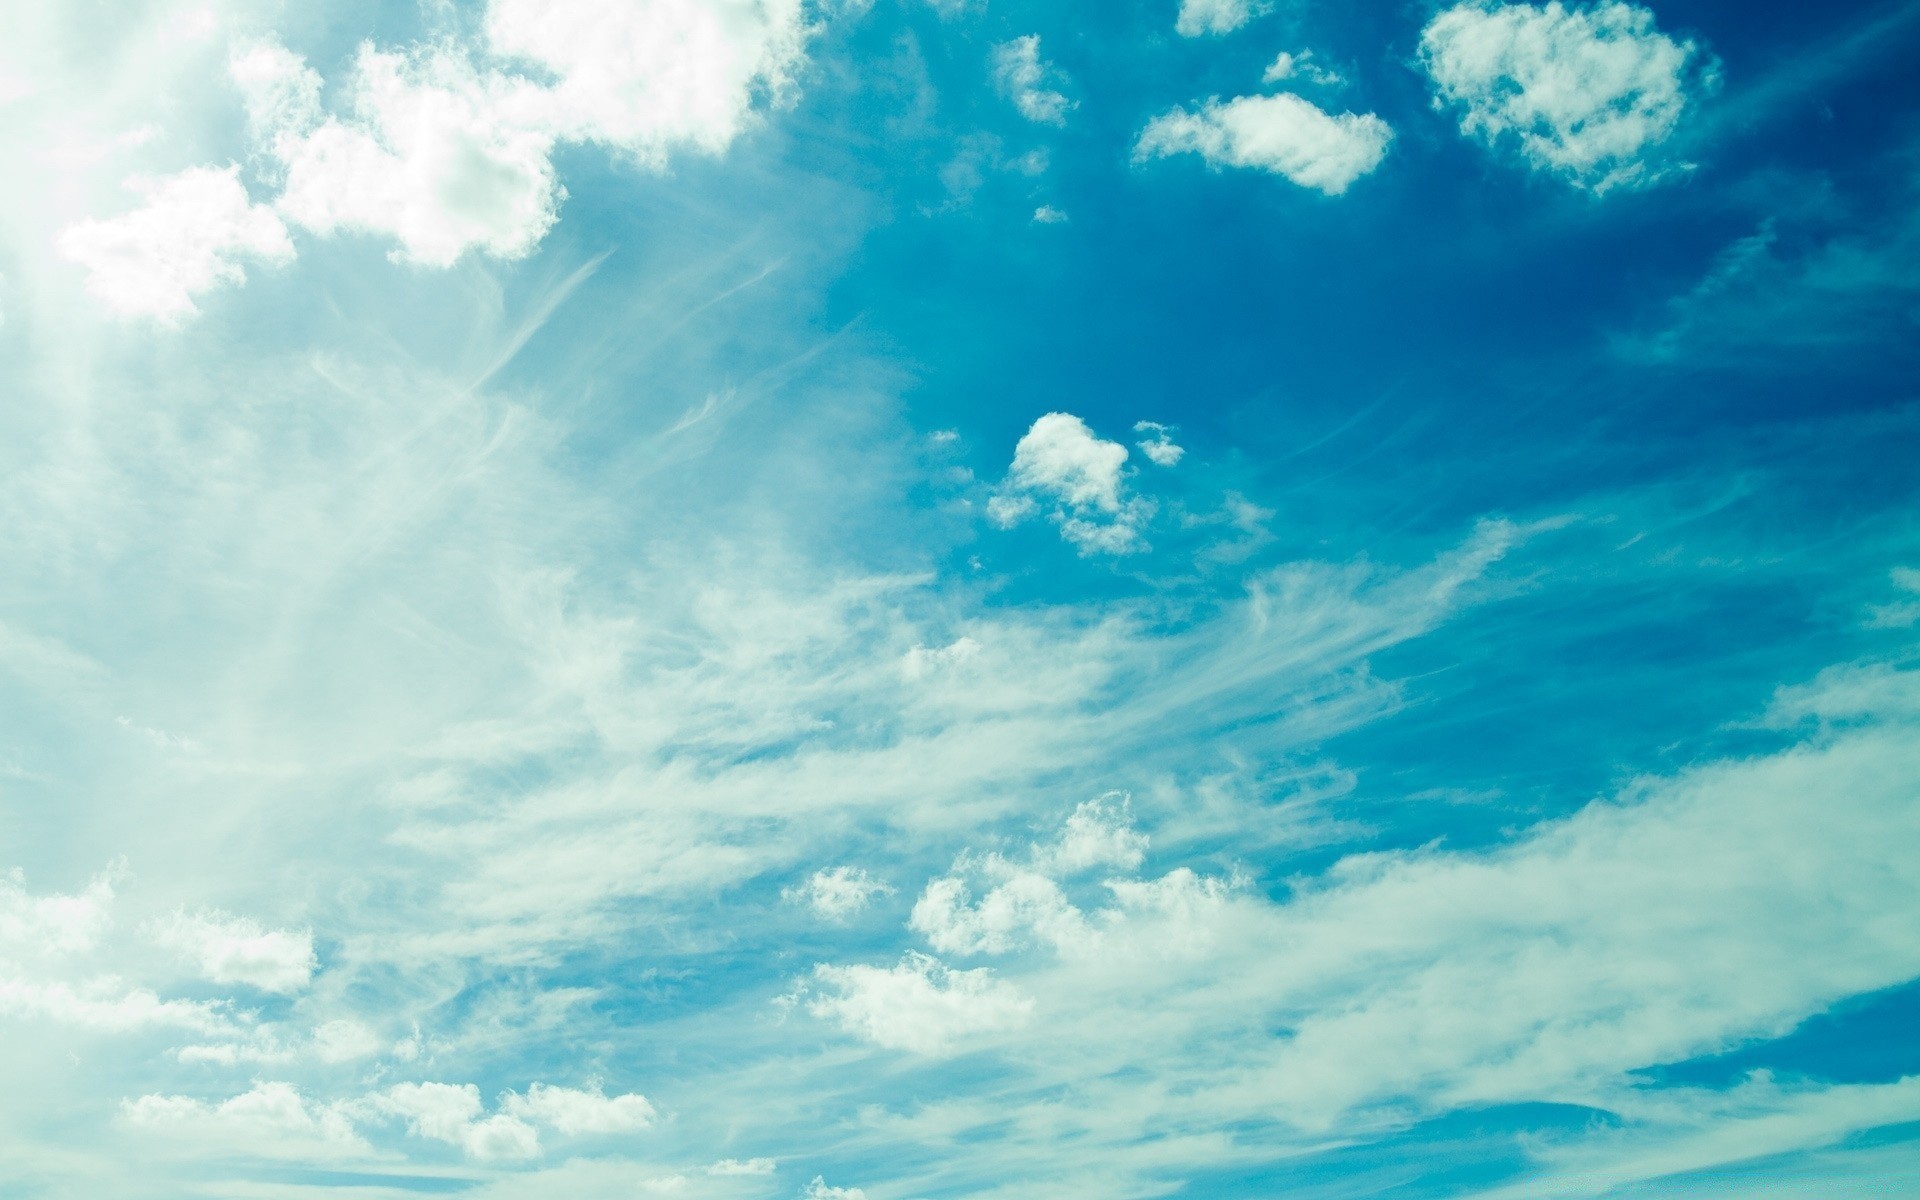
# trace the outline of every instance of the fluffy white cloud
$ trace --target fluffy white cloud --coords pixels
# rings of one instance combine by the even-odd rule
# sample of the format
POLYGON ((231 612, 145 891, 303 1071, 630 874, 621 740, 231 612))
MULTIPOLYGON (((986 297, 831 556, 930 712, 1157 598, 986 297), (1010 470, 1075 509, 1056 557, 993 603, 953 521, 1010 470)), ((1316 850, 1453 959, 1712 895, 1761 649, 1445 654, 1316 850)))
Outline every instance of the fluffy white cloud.
POLYGON ((1229 101, 1208 100, 1195 113, 1178 106, 1150 121, 1140 134, 1133 153, 1137 162, 1182 153, 1197 153, 1211 166, 1247 167, 1279 174, 1295 183, 1333 195, 1341 194, 1356 180, 1378 168, 1394 135, 1385 121, 1373 114, 1330 114, 1298 95, 1242 96, 1229 101))
POLYGON ((1176 31, 1183 36, 1195 37, 1207 34, 1225 34, 1239 29, 1255 17, 1270 10, 1271 4, 1261 0, 1181 0, 1176 23, 1176 31))
POLYGON ((467 1155, 481 1161, 528 1159, 537 1156, 541 1149, 536 1130, 518 1117, 505 1112, 482 1118, 483 1107, 476 1085, 453 1085, 432 1082, 398 1084, 369 1099, 372 1109, 405 1118, 411 1134, 460 1146, 467 1155))
POLYGON ((653 166, 663 166, 670 151, 683 147, 710 154, 724 151, 748 124, 756 95, 777 99, 788 89, 810 33, 803 0, 490 0, 484 25, 488 42, 495 54, 536 64, 557 78, 550 97, 554 133, 567 139, 605 143, 653 166))
POLYGON ((726 1159, 715 1162, 708 1169, 708 1175, 727 1177, 743 1177, 764 1176, 773 1174, 777 1166, 776 1160, 771 1158, 755 1158, 746 1160, 726 1159))
POLYGON ((58 253, 88 270, 87 290, 114 312, 175 323, 199 311, 195 298, 219 286, 244 282, 246 261, 285 263, 296 255, 280 217, 269 207, 254 204, 239 179, 237 166, 222 168, 191 168, 170 176, 130 179, 127 186, 145 197, 142 206, 116 217, 81 221, 63 230, 56 242, 58 253))
POLYGON ((1011 985, 994 978, 990 969, 955 970, 926 955, 911 951, 894 967, 819 965, 814 970, 813 983, 824 992, 808 1002, 809 1011, 817 1017, 834 1020, 845 1029, 881 1047, 929 1055, 943 1054, 967 1038, 1018 1029, 1030 1019, 1034 1003, 1011 985))
POLYGON ((160 1135, 172 1142, 195 1142, 221 1146, 230 1152, 252 1156, 315 1159, 357 1158, 371 1155, 372 1149, 355 1130, 352 1120, 341 1106, 309 1103, 290 1083, 262 1082, 246 1092, 214 1105, 186 1096, 145 1095, 122 1103, 121 1120, 131 1127, 160 1135))
POLYGON ((1012 465, 1001 489, 988 504, 989 517, 1006 528, 1036 512, 1039 500, 1047 500, 1063 536, 1085 553, 1101 552, 1122 554, 1141 549, 1139 529, 1152 515, 1152 503, 1126 494, 1123 469, 1129 453, 1124 445, 1098 438, 1080 417, 1065 413, 1048 413, 1039 418, 1017 444, 1012 465))
POLYGON ((806 903, 815 914, 827 920, 844 921, 865 910, 875 896, 892 893, 895 889, 858 867, 840 866, 817 871, 802 886, 785 890, 782 895, 791 902, 806 903))
MULTIPOLYGON (((1459 107, 1461 131, 1496 146, 1511 137, 1531 164, 1596 192, 1658 180, 1665 168, 1649 154, 1673 134, 1689 104, 1698 47, 1658 32, 1652 11, 1620 1, 1570 9, 1556 0, 1543 6, 1472 0, 1437 14, 1422 33, 1420 58, 1436 89, 1436 104, 1459 107)), ((1710 66, 1700 82, 1711 85, 1710 66)))
POLYGON ((305 988, 318 966, 313 948, 311 931, 268 930, 254 920, 215 912, 192 915, 179 913, 153 927, 155 941, 196 961, 204 977, 216 983, 235 983, 277 993, 291 993, 305 988))
POLYGON ((817 1175, 809 1184, 802 1194, 803 1200, 866 1200, 866 1194, 863 1189, 855 1187, 839 1187, 826 1184, 823 1177, 817 1175))
POLYGON ((1147 436, 1136 445, 1149 460, 1159 466, 1170 467, 1177 465, 1184 456, 1186 450, 1171 440, 1171 429, 1163 424, 1147 421, 1140 421, 1135 424, 1134 431, 1147 436))
POLYGON ((597 1086, 590 1089, 573 1089, 534 1083, 524 1095, 509 1093, 500 1104, 501 1111, 510 1117, 546 1126, 565 1136, 626 1132, 647 1127, 654 1119, 655 1109, 643 1096, 631 1093, 608 1097, 597 1086))
POLYGON ((1113 793, 1078 805, 1054 840, 1034 847, 1032 858, 1037 868, 1055 876, 1067 876, 1102 868, 1113 868, 1125 871, 1137 869, 1143 861, 1150 839, 1133 829, 1129 800, 1123 793, 1113 793))
POLYGON ((910 927, 926 936, 929 944, 942 953, 963 955, 1000 954, 1025 947, 1029 934, 1062 950, 1087 943, 1094 937, 1082 913, 1072 905, 1056 881, 1032 871, 1012 870, 976 904, 964 879, 950 876, 929 882, 913 910, 910 927))
POLYGON ((562 194, 550 158, 555 139, 550 94, 525 78, 477 71, 463 55, 444 49, 409 55, 362 47, 350 80, 351 118, 325 116, 309 101, 319 84, 300 60, 275 47, 258 48, 236 58, 232 69, 247 98, 249 114, 282 169, 285 184, 276 206, 290 220, 319 234, 349 231, 388 236, 398 241, 397 259, 444 267, 472 249, 507 259, 526 255, 553 225, 562 194))
POLYGON ((155 1028, 183 1028, 205 1033, 230 1033, 235 1021, 218 1005, 202 1001, 162 1000, 148 988, 127 989, 115 979, 105 978, 77 986, 64 981, 38 981, 0 976, 0 1015, 51 1020, 96 1031, 118 1033, 155 1028))
POLYGON ((996 85, 1024 117, 1036 123, 1064 125, 1066 113, 1074 106, 1065 95, 1049 85, 1058 75, 1058 70, 1040 57, 1040 40, 1038 35, 1026 35, 995 46, 993 52, 993 74, 996 85))

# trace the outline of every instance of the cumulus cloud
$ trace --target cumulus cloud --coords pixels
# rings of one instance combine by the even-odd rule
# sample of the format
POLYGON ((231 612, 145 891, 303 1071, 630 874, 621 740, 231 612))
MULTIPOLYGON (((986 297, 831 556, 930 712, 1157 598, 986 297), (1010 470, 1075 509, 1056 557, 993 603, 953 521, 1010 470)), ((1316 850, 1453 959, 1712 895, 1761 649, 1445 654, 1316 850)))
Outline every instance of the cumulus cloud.
POLYGON ((587 1089, 573 1089, 534 1083, 524 1095, 509 1093, 500 1104, 501 1112, 526 1122, 544 1125, 565 1136, 626 1132, 646 1128, 654 1119, 655 1109, 643 1096, 631 1093, 609 1097, 597 1086, 587 1089))
POLYGON ((1224 34, 1238 30, 1254 18, 1269 11, 1272 6, 1264 0, 1181 0, 1176 23, 1176 31, 1184 37, 1195 37, 1207 34, 1224 34))
POLYGON ((812 983, 820 992, 807 1006, 813 1016, 836 1021, 842 1028, 881 1047, 928 1055, 942 1055, 969 1038, 1017 1029, 1030 1019, 1034 1003, 1011 985, 995 978, 990 969, 956 970, 925 954, 910 952, 895 967, 817 965, 812 983))
POLYGON ((1209 100, 1192 112, 1177 106, 1150 121, 1140 134, 1133 151, 1136 162, 1188 152, 1198 154, 1210 165, 1252 168, 1278 174, 1299 185, 1336 196, 1380 165, 1394 134, 1378 115, 1347 112, 1334 116, 1291 92, 1276 95, 1239 97, 1229 101, 1209 100))
POLYGON ((218 287, 244 282, 246 262, 286 263, 296 255, 281 218, 271 208, 253 203, 233 166, 222 168, 191 168, 169 176, 130 179, 127 186, 144 197, 142 206, 116 217, 81 221, 64 229, 55 243, 59 253, 87 270, 87 290, 113 312, 173 324, 199 312, 196 298, 218 287))
POLYGON ((1141 421, 1133 426, 1136 433, 1146 435, 1136 446, 1152 462, 1159 466, 1170 467, 1177 465, 1184 456, 1186 450, 1171 440, 1172 428, 1155 422, 1141 421))
POLYGON ((1435 105, 1458 108, 1462 132, 1495 146, 1512 141, 1530 164, 1592 191, 1651 183, 1669 172, 1653 152, 1675 132, 1697 89, 1712 86, 1713 67, 1701 64, 1697 46, 1659 32, 1652 11, 1620 1, 1570 9, 1556 0, 1543 6, 1472 0, 1438 13, 1423 31, 1419 56, 1436 89, 1435 105))
POLYGON ((1152 503, 1126 494, 1124 466, 1129 453, 1122 444, 1098 438, 1081 418, 1065 413, 1048 413, 1039 418, 1017 444, 1012 465, 1000 491, 988 502, 989 517, 1006 528, 1037 512, 1043 501, 1052 507, 1051 515, 1063 537, 1086 554, 1098 552, 1126 554, 1143 548, 1139 529, 1152 516, 1152 503))
POLYGON ((14 953, 22 951, 58 955, 82 952, 92 949, 110 924, 114 890, 112 873, 96 875, 80 893, 33 896, 26 891, 24 874, 17 869, 0 878, 0 949, 14 953))
POLYGON ((802 1194, 803 1200, 866 1200, 866 1194, 863 1189, 855 1187, 840 1187, 828 1185, 821 1176, 816 1176, 809 1184, 802 1194))
POLYGON ((541 1150, 537 1132, 521 1118, 505 1112, 483 1117, 483 1106, 475 1084, 455 1085, 431 1082, 398 1084, 368 1099, 373 1110, 402 1117, 413 1135, 459 1146, 468 1156, 481 1161, 526 1159, 537 1156, 541 1150))
POLYGON ((156 1028, 180 1028, 214 1034, 232 1032, 235 1022, 222 1005, 201 1001, 163 1000, 147 988, 126 989, 118 980, 103 978, 77 986, 65 981, 38 981, 0 976, 0 1015, 44 1019, 102 1032, 119 1033, 156 1028))
POLYGON ((133 1128, 163 1136, 171 1142, 195 1142, 212 1144, 249 1156, 306 1159, 350 1159, 372 1155, 372 1149, 355 1128, 344 1107, 309 1102, 290 1083, 262 1081, 248 1091, 215 1104, 185 1096, 149 1094, 122 1103, 120 1120, 133 1128))
POLYGON ((1058 70, 1040 57, 1040 40, 1038 35, 1026 35, 995 46, 993 52, 993 76, 997 87, 1029 121, 1045 124, 1062 125, 1072 103, 1063 93, 1049 86, 1058 76, 1058 70))
POLYGON ((840 866, 817 871, 802 886, 787 889, 783 894, 790 902, 806 903, 816 915, 831 921, 844 921, 865 910, 875 896, 892 893, 895 889, 858 867, 840 866))
POLYGON ((682 147, 713 155, 725 150, 749 124, 756 95, 777 101, 789 89, 811 31, 802 0, 490 0, 485 21, 487 42, 495 54, 536 64, 557 78, 549 98, 555 135, 609 145, 651 166, 663 166, 670 152, 682 147))
POLYGON ((313 948, 311 931, 268 930, 252 919, 232 917, 218 911, 192 915, 180 913, 152 927, 156 942, 194 960, 205 978, 217 983, 234 983, 276 993, 290 993, 304 989, 319 966, 313 948))
POLYGON ((444 48, 412 55, 380 51, 368 44, 358 52, 349 87, 350 117, 323 116, 313 102, 319 83, 302 61, 276 47, 259 47, 235 59, 232 70, 247 99, 250 120, 261 129, 285 181, 276 206, 289 220, 316 233, 359 232, 389 237, 400 243, 395 258, 424 265, 446 266, 473 249, 510 260, 527 254, 553 225, 562 194, 550 159, 555 139, 549 94, 526 79, 477 70, 464 55, 444 48))

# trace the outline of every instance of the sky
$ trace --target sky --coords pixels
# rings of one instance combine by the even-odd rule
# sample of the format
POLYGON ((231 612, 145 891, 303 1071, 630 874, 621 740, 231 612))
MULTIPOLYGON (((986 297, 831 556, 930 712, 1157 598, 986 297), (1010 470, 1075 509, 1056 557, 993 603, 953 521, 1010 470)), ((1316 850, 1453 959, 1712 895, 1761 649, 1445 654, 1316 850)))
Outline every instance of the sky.
POLYGON ((0 11, 0 949, 0 1192, 27 1200, 633 1200, 1780 1198, 1920 1194, 1920 91, 1920 2, 1205 0, 23 0, 0 11))

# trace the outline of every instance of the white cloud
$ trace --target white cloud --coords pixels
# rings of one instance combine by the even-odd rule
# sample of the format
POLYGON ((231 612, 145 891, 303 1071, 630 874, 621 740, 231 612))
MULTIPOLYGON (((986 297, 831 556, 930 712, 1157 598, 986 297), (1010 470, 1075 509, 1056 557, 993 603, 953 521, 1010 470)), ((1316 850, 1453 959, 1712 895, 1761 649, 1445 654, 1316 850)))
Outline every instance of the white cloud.
POLYGON ((1126 495, 1123 470, 1128 454, 1123 444, 1099 439, 1079 417, 1058 412, 1042 415, 1017 444, 1012 465, 999 493, 989 503, 989 517, 1006 528, 1037 512, 1039 498, 1053 502, 1053 518, 1064 538, 1078 546, 1083 554, 1097 552, 1125 554, 1142 548, 1138 530, 1153 515, 1150 502, 1126 495))
POLYGON ((835 1020, 841 1027, 881 1047, 937 1056, 969 1038, 1012 1030, 1024 1025, 1032 1015, 1033 1002, 1012 986, 994 978, 990 969, 955 970, 926 955, 911 951, 894 967, 819 965, 812 976, 817 988, 830 990, 808 1002, 809 1011, 817 1017, 835 1020))
POLYGON ((1136 162, 1183 153, 1197 153, 1211 166, 1249 167, 1281 175, 1299 185, 1336 196, 1381 164, 1393 135, 1387 123, 1373 113, 1331 115, 1298 95, 1242 96, 1229 101, 1207 100, 1196 113, 1178 106, 1150 121, 1140 134, 1133 152, 1136 162))
POLYGON ((163 1000, 147 988, 128 989, 109 976, 78 987, 63 981, 36 981, 0 976, 0 1015, 46 1019, 97 1031, 119 1033, 155 1028, 176 1027, 207 1033, 228 1033, 235 1023, 220 1005, 201 1001, 163 1000))
POLYGON ((88 270, 87 290, 114 312, 174 323, 199 312, 195 298, 220 286, 244 282, 244 262, 285 263, 296 254, 281 219, 270 208, 252 203, 235 166, 222 168, 191 168, 170 176, 129 179, 127 186, 145 197, 143 206, 115 217, 77 222, 61 232, 56 241, 58 253, 88 270))
POLYGON ((527 1159, 538 1155, 541 1149, 536 1131, 520 1118, 505 1112, 482 1118, 483 1108, 476 1085, 453 1085, 432 1082, 397 1084, 368 1100, 373 1109, 405 1118, 411 1134, 460 1146, 468 1156, 482 1161, 527 1159))
POLYGON ((1073 104, 1064 94, 1048 86, 1058 75, 1057 69, 1040 57, 1040 38, 1036 35, 1026 35, 995 46, 993 52, 993 74, 996 85, 1024 117, 1036 123, 1062 125, 1073 104))
POLYGON ((1315 61, 1312 50, 1305 50, 1296 55, 1290 52, 1280 52, 1263 73, 1263 82, 1271 84, 1290 79, 1295 79, 1325 86, 1338 86, 1346 81, 1337 71, 1321 66, 1315 61))
POLYGON ((112 872, 95 876, 81 893, 32 896, 26 892, 23 874, 17 869, 0 878, 0 950, 58 955, 82 952, 92 949, 110 924, 114 892, 112 872))
POLYGON ((1082 913, 1072 905, 1055 881, 1033 871, 1012 870, 976 904, 964 880, 951 876, 930 881, 912 911, 910 927, 926 936, 929 944, 942 953, 962 955, 1001 954, 1024 948, 1029 934, 1060 949, 1086 944, 1093 936, 1082 913))
POLYGON ((186 1096, 145 1095, 122 1103, 121 1119, 131 1127, 163 1136, 171 1142, 211 1143, 248 1156, 327 1160, 365 1157, 373 1153, 342 1106, 309 1103, 292 1085, 281 1082, 261 1082, 248 1091, 214 1105, 186 1096))
POLYGON ((722 153, 747 127, 756 95, 777 101, 788 89, 803 56, 810 29, 803 0, 490 0, 485 25, 488 44, 496 54, 537 64, 558 79, 550 96, 555 134, 569 139, 604 143, 654 167, 664 166, 669 153, 682 147, 709 154, 722 153))
POLYGON ((502 1100, 501 1109, 507 1115, 528 1122, 546 1125, 564 1136, 625 1132, 645 1128, 652 1123, 655 1113, 653 1106, 641 1095, 629 1093, 608 1098, 597 1086, 590 1089, 572 1089, 533 1083, 525 1095, 510 1093, 502 1100))
POLYGON ((526 79, 477 71, 464 56, 444 49, 412 55, 380 51, 363 45, 350 78, 351 119, 323 116, 306 99, 315 89, 303 63, 269 46, 235 59, 234 68, 255 124, 272 129, 268 144, 285 177, 277 207, 290 221, 322 235, 346 230, 388 236, 398 241, 397 259, 444 267, 472 249, 510 260, 527 254, 555 223, 561 192, 550 158, 555 140, 549 94, 526 79))
POLYGON ((1051 205, 1041 205, 1035 209, 1032 219, 1036 224, 1058 224, 1065 223, 1070 219, 1066 212, 1051 205))
POLYGON ((217 983, 235 983, 277 993, 291 993, 305 988, 318 967, 310 931, 269 930, 252 920, 214 912, 191 915, 179 913, 152 927, 156 942, 195 960, 205 978, 217 983))
POLYGON ((1265 0, 1181 0, 1175 27, 1179 34, 1186 37, 1195 37, 1207 34, 1224 34, 1238 30, 1255 17, 1265 13, 1273 7, 1265 0))
POLYGON ((1112 868, 1128 871, 1137 869, 1143 861, 1150 839, 1133 829, 1129 800, 1123 793, 1113 793, 1078 805, 1054 840, 1034 847, 1032 859, 1037 868, 1057 877, 1077 874, 1100 868, 1112 868))
POLYGON ((708 1168, 708 1174, 715 1176, 730 1177, 746 1177, 771 1175, 776 1171, 777 1163, 775 1159, 762 1157, 744 1160, 728 1159, 717 1161, 708 1168))
POLYGON ((855 1187, 840 1187, 827 1185, 822 1176, 816 1176, 809 1184, 802 1194, 802 1200, 866 1200, 866 1193, 862 1189, 855 1187))
POLYGON ((859 867, 839 866, 815 872, 802 886, 786 890, 783 894, 790 902, 804 902, 820 917, 833 921, 844 921, 865 910, 876 895, 894 893, 892 887, 859 867))
POLYGON ((324 1062, 335 1063, 352 1061, 371 1056, 379 1052, 383 1043, 375 1032, 362 1023, 348 1019, 336 1019, 322 1024, 314 1029, 312 1036, 312 1048, 315 1056, 324 1062))
POLYGON ((1557 1, 1541 6, 1473 1, 1438 13, 1423 31, 1420 58, 1436 89, 1435 104, 1459 107, 1461 131, 1496 146, 1512 138, 1530 164, 1594 191, 1654 182, 1668 171, 1651 153, 1674 133, 1690 102, 1690 86, 1712 86, 1711 66, 1697 80, 1697 46, 1658 32, 1651 10, 1619 2, 1570 9, 1557 1))
POLYGON ((1136 445, 1149 460, 1162 467, 1176 466, 1184 456, 1186 450, 1171 440, 1172 428, 1155 422, 1141 421, 1135 424, 1134 432, 1149 435, 1136 445))

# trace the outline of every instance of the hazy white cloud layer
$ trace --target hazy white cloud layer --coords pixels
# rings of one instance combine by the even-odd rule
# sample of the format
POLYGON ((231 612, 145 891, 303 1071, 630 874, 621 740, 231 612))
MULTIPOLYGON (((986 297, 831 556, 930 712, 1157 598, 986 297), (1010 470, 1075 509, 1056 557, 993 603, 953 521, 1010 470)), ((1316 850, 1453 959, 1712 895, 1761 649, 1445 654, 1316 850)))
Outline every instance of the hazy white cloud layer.
MULTIPOLYGON (((455 1194, 483 1200, 1061 1199, 1233 1194, 1493 1198, 1896 1195, 1920 1178, 1920 1061, 1908 1028, 1920 975, 1920 562, 1908 465, 1920 182, 1906 124, 1835 106, 1848 136, 1773 143, 1831 98, 1797 75, 1742 84, 1740 121, 1700 121, 1725 10, 1480 2, 1372 12, 1222 0, 1027 12, 1001 0, 552 0, 292 6, 260 0, 110 0, 0 8, 0 431, 0 1196, 134 1200, 455 1194), (1692 186, 1599 205, 1580 195, 1649 184, 1708 154, 1692 186), (1489 165, 1453 128, 1555 180, 1489 165)), ((1885 96, 1920 15, 1851 26, 1794 70, 1836 80, 1881 53, 1885 96)))
POLYGON ((1514 144, 1530 165, 1595 191, 1654 182, 1678 164, 1660 157, 1659 147, 1673 135, 1698 91, 1712 83, 1711 68, 1702 69, 1699 47, 1659 31, 1652 11, 1616 0, 1591 6, 1505 4, 1472 0, 1438 13, 1421 34, 1420 58, 1435 87, 1436 104, 1458 109, 1462 132, 1496 146, 1514 144))

